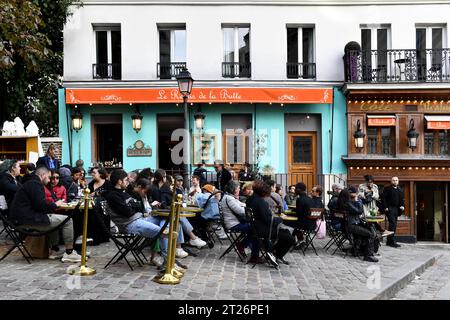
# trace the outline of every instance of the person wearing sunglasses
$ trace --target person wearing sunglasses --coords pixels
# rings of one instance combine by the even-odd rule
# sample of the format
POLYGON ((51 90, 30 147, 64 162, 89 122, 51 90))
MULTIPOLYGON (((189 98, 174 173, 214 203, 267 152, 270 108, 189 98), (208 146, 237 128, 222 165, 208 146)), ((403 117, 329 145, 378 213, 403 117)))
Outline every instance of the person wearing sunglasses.
POLYGON ((60 176, 58 172, 52 171, 51 174, 49 183, 46 185, 45 190, 45 197, 47 202, 51 202, 55 203, 59 200, 61 200, 65 202, 67 201, 67 193, 65 187, 61 184, 60 180, 60 176))

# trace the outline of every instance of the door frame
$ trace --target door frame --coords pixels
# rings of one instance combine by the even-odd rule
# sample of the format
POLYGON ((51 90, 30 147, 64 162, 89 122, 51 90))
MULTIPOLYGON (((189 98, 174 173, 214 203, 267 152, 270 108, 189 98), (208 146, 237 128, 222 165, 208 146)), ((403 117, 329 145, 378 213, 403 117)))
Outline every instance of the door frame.
MULTIPOLYGON (((107 114, 99 113, 92 113, 91 116, 91 138, 94 143, 91 143, 91 162, 98 162, 99 152, 98 142, 97 127, 98 124, 120 124, 122 127, 122 133, 121 131, 122 139, 122 147, 124 138, 123 135, 123 115, 120 113, 105 113, 107 114)), ((122 149, 122 155, 123 153, 123 147, 122 149)))
POLYGON ((293 173, 291 168, 292 164, 291 160, 292 158, 292 137, 299 136, 312 136, 312 184, 314 185, 316 184, 317 166, 317 131, 287 131, 288 140, 287 147, 288 148, 287 152, 288 158, 288 167, 287 174, 289 175, 293 173))

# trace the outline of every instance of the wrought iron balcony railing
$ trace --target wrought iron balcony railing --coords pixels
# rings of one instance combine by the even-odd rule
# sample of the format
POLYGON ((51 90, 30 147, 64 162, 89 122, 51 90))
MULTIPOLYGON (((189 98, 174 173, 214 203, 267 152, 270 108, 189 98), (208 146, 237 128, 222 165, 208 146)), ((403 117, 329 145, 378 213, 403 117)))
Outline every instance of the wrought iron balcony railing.
POLYGON ((93 75, 93 79, 107 79, 120 80, 121 78, 121 64, 93 64, 92 67, 93 75))
POLYGON ((251 64, 250 62, 246 63, 232 62, 223 62, 222 65, 222 76, 225 78, 233 78, 237 77, 242 78, 250 78, 251 76, 251 64))
POLYGON ((157 63, 157 77, 161 79, 168 79, 175 78, 186 65, 186 62, 161 62, 157 63))
POLYGON ((358 51, 348 51, 344 57, 346 82, 353 83, 381 83, 404 82, 450 82, 450 49, 434 49, 418 50, 414 49, 404 50, 380 50, 358 51))
POLYGON ((287 78, 313 79, 317 78, 316 77, 316 64, 314 63, 294 63, 288 62, 286 68, 287 66, 287 78))

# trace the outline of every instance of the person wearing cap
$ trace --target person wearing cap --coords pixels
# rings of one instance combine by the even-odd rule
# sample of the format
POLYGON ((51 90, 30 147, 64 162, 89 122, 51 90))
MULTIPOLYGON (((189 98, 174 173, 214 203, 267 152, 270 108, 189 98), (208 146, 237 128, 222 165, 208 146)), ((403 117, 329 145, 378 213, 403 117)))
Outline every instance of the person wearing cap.
POLYGON ((349 188, 341 191, 338 198, 338 203, 337 210, 344 211, 347 215, 347 229, 349 233, 361 238, 362 238, 360 248, 364 255, 364 261, 373 262, 378 262, 378 259, 374 257, 375 251, 375 243, 376 235, 375 231, 366 224, 360 218, 364 211, 361 202, 357 201, 358 197, 358 191, 356 187, 350 186, 349 188))
POLYGON ((364 175, 365 183, 359 185, 358 192, 359 190, 359 197, 362 201, 363 205, 364 213, 365 216, 370 216, 372 212, 378 212, 378 208, 376 202, 379 198, 378 186, 374 182, 373 176, 369 175, 364 175))
POLYGON ((184 181, 182 176, 180 175, 175 175, 175 181, 176 195, 181 194, 183 197, 185 194, 185 192, 183 187, 183 183, 184 181))
MULTIPOLYGON (((197 202, 200 208, 202 208, 205 210, 199 215, 197 215, 196 224, 197 222, 197 228, 201 234, 201 238, 202 237, 206 239, 208 238, 204 231, 210 223, 214 220, 220 219, 219 206, 219 200, 214 195, 215 191, 216 191, 214 186, 210 184, 207 184, 202 187, 202 193, 197 196, 197 202)), ((226 239, 226 236, 222 230, 218 232, 216 231, 220 239, 226 239)))

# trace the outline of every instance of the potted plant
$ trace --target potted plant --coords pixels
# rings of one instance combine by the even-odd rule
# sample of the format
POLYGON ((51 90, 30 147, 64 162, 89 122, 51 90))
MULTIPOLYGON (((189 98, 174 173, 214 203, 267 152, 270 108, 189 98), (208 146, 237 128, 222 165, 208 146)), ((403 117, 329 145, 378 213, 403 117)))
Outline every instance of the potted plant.
POLYGON ((265 181, 273 178, 275 168, 269 165, 265 165, 262 169, 263 179, 265 181))

